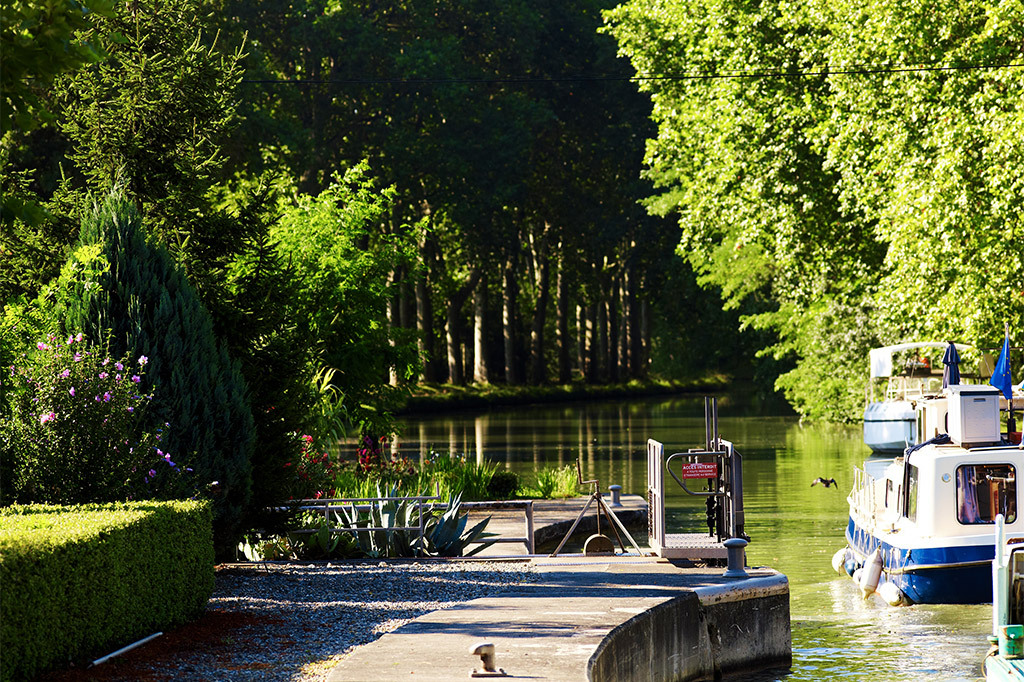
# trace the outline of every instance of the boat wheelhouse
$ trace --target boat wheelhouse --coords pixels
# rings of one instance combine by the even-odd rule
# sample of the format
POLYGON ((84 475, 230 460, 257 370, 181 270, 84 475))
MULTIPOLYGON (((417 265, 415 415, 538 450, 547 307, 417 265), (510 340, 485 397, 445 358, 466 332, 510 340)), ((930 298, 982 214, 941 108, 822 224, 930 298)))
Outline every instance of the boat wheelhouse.
POLYGON ((891 604, 932 603, 977 603, 991 600, 991 564, 994 553, 992 526, 1000 513, 1005 518, 1007 534, 1024 538, 1024 517, 1018 514, 1019 497, 1018 474, 1024 466, 1024 449, 1001 433, 1000 406, 1005 403, 997 389, 986 385, 951 385, 935 396, 924 396, 914 404, 914 436, 919 444, 893 459, 870 458, 863 469, 856 470, 854 487, 848 499, 850 512, 846 533, 847 547, 837 552, 832 565, 854 576, 866 596, 875 591, 891 604))
MULTIPOLYGON (((864 442, 877 454, 901 454, 906 448, 917 444, 917 402, 942 396, 943 370, 941 363, 932 363, 924 351, 947 348, 949 344, 937 342, 914 342, 881 347, 869 351, 870 379, 864 415, 864 442), (894 374, 895 358, 905 357, 894 374)), ((961 353, 971 347, 965 345, 955 345, 961 353)))

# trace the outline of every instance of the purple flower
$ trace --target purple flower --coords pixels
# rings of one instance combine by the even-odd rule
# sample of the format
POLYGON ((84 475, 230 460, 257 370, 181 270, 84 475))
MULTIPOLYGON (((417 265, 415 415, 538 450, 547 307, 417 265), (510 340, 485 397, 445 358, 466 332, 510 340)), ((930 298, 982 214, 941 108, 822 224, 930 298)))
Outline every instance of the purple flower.
POLYGON ((148 362, 148 357, 144 355, 139 357, 138 364, 141 366, 145 366, 148 362))
POLYGON ((133 413, 134 412, 134 408, 130 406, 126 408, 129 413, 133 413))
POLYGON ((149 472, 149 476, 151 477, 155 477, 156 473, 156 471, 152 469, 149 472))
POLYGON ((110 362, 110 358, 105 358, 102 362, 101 364, 104 366, 108 365, 110 362))
POLYGON ((122 371, 124 367, 122 363, 118 362, 116 362, 115 365, 116 370, 121 371, 122 371))
POLYGON ((101 398, 99 395, 96 395, 95 397, 95 401, 98 402, 100 402, 101 398))
POLYGON ((108 377, 109 376, 108 373, 104 372, 100 372, 98 376, 100 379, 104 379, 108 377))
POLYGON ((71 345, 74 341, 74 337, 69 335, 66 342, 67 345, 71 345))
POLYGON ((76 335, 75 340, 79 342, 83 340, 84 336, 81 332, 76 335))
POLYGON ((61 377, 66 378, 70 376, 70 369, 66 369, 61 373, 61 377))
POLYGON ((115 376, 115 380, 119 382, 122 378, 122 374, 118 374, 115 376))
POLYGON ((74 362, 79 362, 83 359, 81 353, 76 352, 73 358, 74 362))
POLYGON ((51 411, 46 413, 45 413, 40 416, 40 424, 45 424, 50 421, 54 420, 56 418, 56 414, 51 411))
POLYGON ((104 402, 108 402, 110 401, 112 396, 108 391, 103 394, 103 398, 104 402))
POLYGON ((41 350, 45 350, 50 349, 48 345, 42 342, 38 342, 37 345, 37 349, 41 350))
POLYGON ((139 383, 141 380, 140 376, 136 375, 131 376, 131 380, 135 383, 139 383))
POLYGON ((74 387, 72 387, 69 389, 69 393, 73 398, 75 395, 75 391, 74 387))

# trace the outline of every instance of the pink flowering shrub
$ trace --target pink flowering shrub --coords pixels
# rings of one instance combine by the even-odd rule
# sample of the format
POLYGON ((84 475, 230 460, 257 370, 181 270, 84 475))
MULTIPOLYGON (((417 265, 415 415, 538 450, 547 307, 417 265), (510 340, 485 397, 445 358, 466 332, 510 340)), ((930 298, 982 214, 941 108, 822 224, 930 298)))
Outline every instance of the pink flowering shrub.
POLYGON ((285 463, 286 476, 288 495, 291 499, 316 499, 334 496, 334 468, 327 453, 316 450, 313 437, 308 435, 298 436, 300 443, 300 451, 297 461, 285 463))
POLYGON ((0 378, 6 384, 10 413, 0 424, 0 448, 4 453, 1 472, 4 478, 3 502, 75 503, 180 497, 188 497, 192 485, 190 468, 175 462, 172 455, 161 450, 161 429, 146 429, 146 418, 151 396, 139 391, 141 377, 145 375, 148 358, 110 358, 100 349, 84 343, 81 335, 58 338, 51 336, 37 344, 34 353, 23 355, 21 365, 11 365, 0 378))
POLYGON ((389 442, 387 438, 374 439, 365 435, 357 445, 354 459, 341 458, 334 470, 334 485, 336 496, 349 497, 375 496, 378 490, 388 491, 395 490, 405 494, 418 495, 416 471, 411 461, 406 457, 388 452, 382 447, 389 442))

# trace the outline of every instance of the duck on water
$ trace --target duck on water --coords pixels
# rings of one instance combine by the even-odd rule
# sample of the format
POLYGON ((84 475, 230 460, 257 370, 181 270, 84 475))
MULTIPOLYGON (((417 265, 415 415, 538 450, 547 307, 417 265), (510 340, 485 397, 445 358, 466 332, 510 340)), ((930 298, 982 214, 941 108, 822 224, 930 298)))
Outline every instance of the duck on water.
POLYGON ((1018 514, 1017 473, 1024 468, 1024 454, 1011 412, 1007 432, 1001 432, 1001 411, 1013 407, 1002 392, 993 386, 950 384, 937 395, 922 398, 915 402, 916 443, 895 459, 868 459, 863 469, 855 469, 855 484, 848 498, 850 511, 846 534, 847 545, 833 556, 833 567, 854 577, 866 597, 875 592, 893 606, 920 603, 982 603, 992 599, 993 523, 1002 513, 1010 537, 1024 537, 1024 518, 1018 514))

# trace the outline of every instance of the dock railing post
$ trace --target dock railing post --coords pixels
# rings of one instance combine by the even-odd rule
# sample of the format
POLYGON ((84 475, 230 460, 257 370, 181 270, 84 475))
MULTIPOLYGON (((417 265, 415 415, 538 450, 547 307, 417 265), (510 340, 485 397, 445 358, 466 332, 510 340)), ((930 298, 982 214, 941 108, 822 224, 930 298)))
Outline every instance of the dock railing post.
POLYGON ((534 517, 533 512, 533 500, 528 500, 526 504, 525 514, 526 532, 526 545, 529 555, 535 555, 534 517))

